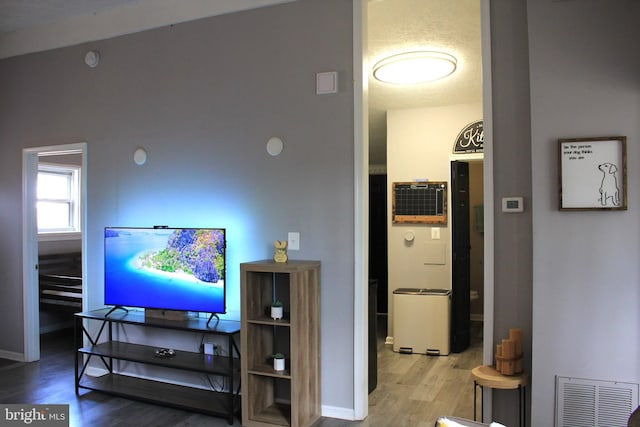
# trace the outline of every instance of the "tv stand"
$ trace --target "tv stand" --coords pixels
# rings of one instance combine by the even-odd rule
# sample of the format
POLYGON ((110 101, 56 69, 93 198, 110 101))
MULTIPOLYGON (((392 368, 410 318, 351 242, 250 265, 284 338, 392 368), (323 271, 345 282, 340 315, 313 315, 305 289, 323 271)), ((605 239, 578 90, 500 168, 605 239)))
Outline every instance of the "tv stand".
POLYGON ((96 391, 143 401, 227 418, 229 424, 233 424, 234 418, 240 411, 240 353, 236 343, 240 330, 240 322, 216 319, 215 328, 208 327, 213 316, 207 321, 203 318, 192 318, 179 321, 145 317, 144 312, 126 310, 122 313, 113 314, 118 307, 75 314, 75 392, 79 395, 81 389, 96 391), (191 351, 176 349, 172 357, 157 357, 157 347, 118 340, 115 333, 125 325, 131 325, 143 328, 152 328, 175 333, 189 333, 216 335, 227 339, 225 356, 202 354, 199 350, 191 351), (179 385, 159 377, 164 370, 173 371, 194 372, 205 376, 211 384, 211 377, 221 377, 223 385, 221 390, 199 388, 195 386, 179 385), (152 379, 134 376, 118 369, 119 361, 152 366, 159 369, 152 379), (100 376, 91 376, 86 373, 91 361, 96 362, 95 367, 104 369, 106 373, 100 376), (87 346, 77 341, 86 337, 87 346))

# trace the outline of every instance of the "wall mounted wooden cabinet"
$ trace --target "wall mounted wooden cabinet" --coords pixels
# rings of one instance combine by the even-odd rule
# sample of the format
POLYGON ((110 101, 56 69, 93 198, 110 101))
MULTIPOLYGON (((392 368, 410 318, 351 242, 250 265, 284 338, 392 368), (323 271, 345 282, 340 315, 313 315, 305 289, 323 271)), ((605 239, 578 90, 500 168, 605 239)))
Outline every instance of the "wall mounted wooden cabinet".
POLYGON ((299 427, 312 425, 321 415, 320 340, 320 262, 291 260, 286 263, 278 263, 267 260, 241 264, 241 347, 244 355, 241 360, 242 402, 242 421, 244 426, 288 426, 299 427), (285 315, 280 321, 270 318, 270 307, 274 300, 283 301, 285 315), (272 357, 276 353, 282 353, 286 356, 285 371, 274 371, 272 357))

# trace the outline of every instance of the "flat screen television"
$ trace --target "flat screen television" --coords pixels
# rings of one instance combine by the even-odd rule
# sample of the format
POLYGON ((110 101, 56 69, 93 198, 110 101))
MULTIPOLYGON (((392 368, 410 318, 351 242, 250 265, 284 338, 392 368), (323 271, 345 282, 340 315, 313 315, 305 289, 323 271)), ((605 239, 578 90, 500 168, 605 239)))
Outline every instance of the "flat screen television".
POLYGON ((225 302, 226 298, 225 282, 226 274, 226 230, 222 228, 170 228, 164 227, 144 228, 106 227, 104 233, 105 277, 104 286, 105 304, 117 307, 135 307, 149 309, 174 310, 223 314, 226 310, 225 302))

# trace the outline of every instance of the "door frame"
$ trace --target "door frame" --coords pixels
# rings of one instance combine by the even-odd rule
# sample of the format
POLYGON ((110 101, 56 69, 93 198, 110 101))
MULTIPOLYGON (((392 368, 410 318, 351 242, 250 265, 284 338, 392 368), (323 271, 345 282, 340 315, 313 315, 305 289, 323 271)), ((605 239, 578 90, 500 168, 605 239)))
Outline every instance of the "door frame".
MULTIPOLYGON (((36 361, 40 359, 40 327, 38 273, 38 241, 36 207, 37 193, 36 195, 38 164, 40 157, 56 155, 73 154, 81 154, 81 172, 80 176, 81 196, 80 216, 81 226, 81 242, 82 254, 86 253, 86 240, 84 231, 86 227, 87 163, 87 143, 78 143, 22 149, 22 194, 23 240, 22 244, 23 252, 23 357, 25 362, 36 361)), ((86 257, 82 256, 82 277, 86 277, 86 257)), ((83 306, 86 306, 86 281, 83 279, 83 306)))
POLYGON ((362 420, 368 416, 368 242, 369 238, 368 231, 369 224, 368 213, 369 206, 368 187, 369 156, 368 131, 368 64, 366 59, 367 45, 368 0, 353 0, 353 59, 354 143, 354 299, 353 322, 353 412, 348 417, 346 412, 342 418, 362 420))

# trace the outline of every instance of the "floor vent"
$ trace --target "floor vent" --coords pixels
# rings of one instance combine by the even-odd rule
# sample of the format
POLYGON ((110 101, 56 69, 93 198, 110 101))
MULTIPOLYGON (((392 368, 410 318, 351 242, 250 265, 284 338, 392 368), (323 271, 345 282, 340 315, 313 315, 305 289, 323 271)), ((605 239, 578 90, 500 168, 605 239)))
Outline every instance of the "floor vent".
POLYGON ((639 384, 573 378, 556 376, 556 427, 626 427, 628 419, 631 413, 638 405, 639 384))

